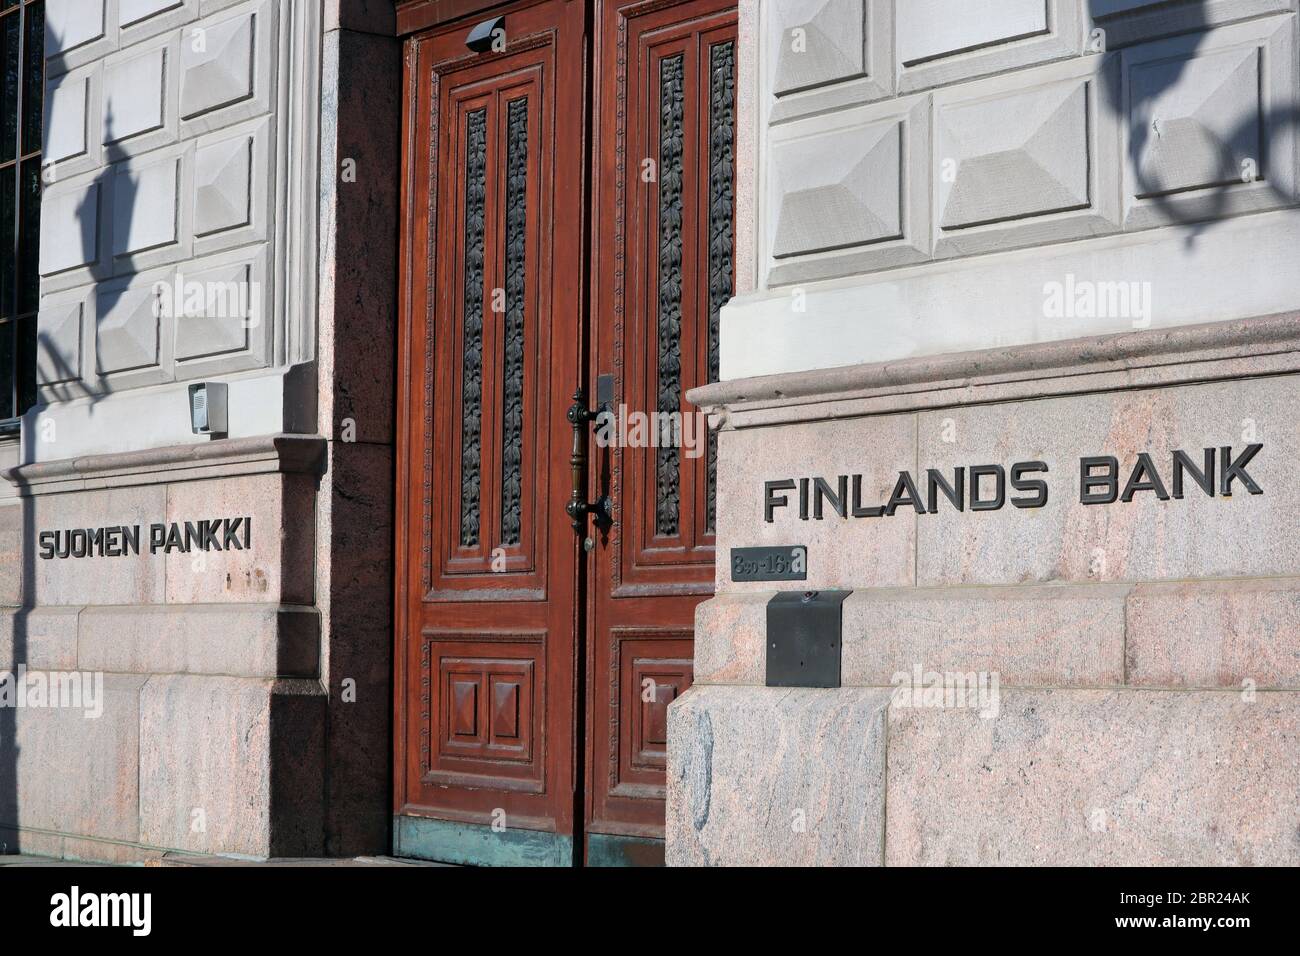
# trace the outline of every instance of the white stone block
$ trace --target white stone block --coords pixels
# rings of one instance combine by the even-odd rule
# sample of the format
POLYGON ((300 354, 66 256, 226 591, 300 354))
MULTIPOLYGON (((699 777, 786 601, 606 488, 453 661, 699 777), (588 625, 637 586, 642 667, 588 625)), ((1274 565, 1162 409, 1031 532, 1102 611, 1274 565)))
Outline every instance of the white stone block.
POLYGON ((43 277, 97 262, 99 257, 98 237, 100 209, 100 185, 93 182, 82 187, 70 188, 67 192, 48 190, 42 200, 40 247, 40 270, 43 277))
POLYGON ((89 145, 87 119, 91 90, 91 74, 83 73, 77 76, 65 76, 48 84, 46 89, 44 141, 42 151, 42 162, 46 164, 83 156, 87 153, 89 145))
POLYGON ((777 127, 771 136, 763 230, 767 236, 768 284, 775 285, 841 276, 917 262, 929 257, 929 200, 926 181, 930 136, 927 98, 913 97, 808 118, 777 127))
POLYGON ((907 0, 897 6, 899 60, 906 65, 1047 33, 1049 26, 1049 5, 1047 0, 907 0))
POLYGON ((204 28, 202 46, 188 40, 182 45, 181 116, 187 119, 245 100, 254 94, 254 15, 230 19, 204 28))
POLYGON ((772 252, 777 258, 900 237, 901 232, 900 185, 901 128, 897 120, 843 129, 788 142, 774 147, 772 156, 777 197, 772 252))
POLYGON ((100 374, 107 374, 158 365, 159 360, 159 338, 158 297, 150 285, 140 285, 135 287, 103 292, 98 296, 97 360, 100 374))
POLYGON ((71 301, 65 300, 55 303, 43 303, 38 316, 38 338, 37 363, 38 381, 42 386, 80 380, 82 357, 82 323, 85 306, 81 299, 71 301))
POLYGON ((1112 50, 1138 43, 1194 31, 1204 31, 1215 26, 1297 9, 1296 0, 1089 0, 1086 15, 1092 22, 1093 27, 1104 31, 1105 48, 1112 50))
POLYGON ((1150 281, 1153 307, 1150 328, 1167 328, 1288 312, 1296 309, 1295 249, 1300 246, 1300 210, 1282 210, 1136 234, 1114 234, 1081 241, 962 259, 949 259, 919 268, 883 271, 803 288, 802 313, 793 309, 790 289, 776 288, 732 300, 721 312, 721 379, 725 381, 756 376, 867 363, 1133 331, 1133 317, 1086 315, 1068 319, 1045 316, 1045 288, 1070 276, 1098 281, 1150 281))
POLYGON ((195 156, 195 210, 194 219, 195 235, 201 236, 250 224, 251 178, 253 142, 252 136, 239 136, 197 149, 195 156))
POLYGON ((156 47, 139 55, 117 61, 106 66, 104 84, 103 144, 115 143, 163 128, 166 118, 166 80, 168 51, 167 47, 156 47))
POLYGON ((773 92, 780 95, 798 90, 862 75, 866 70, 864 39, 865 10, 863 0, 791 0, 772 6, 773 30, 777 37, 773 60, 774 68, 773 92))
POLYGON ((255 301, 256 291, 250 284, 250 268, 245 262, 184 276, 187 285, 203 290, 203 306, 199 309, 186 308, 185 313, 176 317, 175 357, 179 361, 208 357, 243 350, 248 346, 250 310, 260 308, 260 303, 255 301))
POLYGON ((185 0, 118 0, 119 6, 119 12, 118 21, 120 26, 124 27, 133 25, 162 13, 183 6, 185 0))
POLYGON ((894 47, 894 0, 840 0, 834 3, 807 0, 801 4, 763 4, 760 28, 765 39, 759 71, 765 92, 772 93, 767 120, 773 126, 798 117, 823 114, 892 97, 895 88, 894 47))
POLYGON ((1187 60, 1161 60, 1135 67, 1130 73, 1131 95, 1135 110, 1129 118, 1130 141, 1136 148, 1137 195, 1143 197, 1240 181, 1244 164, 1259 161, 1261 145, 1260 101, 1261 61, 1259 48, 1240 47, 1187 60))
POLYGON ((1032 246, 1120 230, 1119 119, 1108 98, 1118 82, 1119 55, 1103 55, 1078 59, 947 88, 934 94, 935 149, 931 174, 935 213, 934 254, 938 257, 962 256, 1032 246))
POLYGON ((1080 0, 905 0, 896 4, 898 90, 910 92, 1079 56, 1084 50, 1080 0))
POLYGON ((1295 118, 1300 99, 1295 58, 1296 18, 1287 16, 1266 18, 1130 48, 1123 52, 1125 125, 1124 166, 1125 227, 1131 229, 1214 218, 1291 204, 1297 195, 1297 132, 1295 118))
POLYGON ((105 5, 103 0, 47 0, 45 10, 45 51, 48 58, 67 52, 105 36, 105 5))
POLYGON ((113 230, 113 254, 118 257, 176 243, 178 239, 177 205, 178 193, 179 159, 173 156, 148 165, 118 165, 114 177, 113 230))
POLYGON ((936 146, 939 163, 939 226, 946 229, 1080 208, 1088 204, 1089 161, 1087 80, 1028 89, 1022 93, 947 107, 936 114, 936 146))

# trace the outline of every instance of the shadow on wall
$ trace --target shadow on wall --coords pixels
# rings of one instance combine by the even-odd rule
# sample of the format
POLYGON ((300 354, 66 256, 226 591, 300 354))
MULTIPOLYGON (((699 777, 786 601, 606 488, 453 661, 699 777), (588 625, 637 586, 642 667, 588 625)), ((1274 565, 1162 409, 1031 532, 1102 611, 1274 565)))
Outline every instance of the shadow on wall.
MULTIPOLYGON (((99 252, 106 252, 111 260, 114 235, 129 236, 138 192, 138 179, 124 168, 115 170, 115 165, 129 157, 114 134, 115 118, 109 105, 104 116, 104 166, 85 193, 77 211, 83 261, 97 262, 99 252), (111 208, 113 217, 108 250, 98 250, 101 218, 111 208)), ((38 330, 38 352, 49 372, 49 380, 59 384, 41 386, 41 405, 58 404, 84 397, 90 399, 91 415, 96 404, 112 391, 109 381, 99 378, 94 389, 86 387, 80 368, 76 368, 77 357, 65 354, 46 330, 38 330)), ((110 314, 126 290, 124 286, 114 283, 106 290, 96 289, 96 325, 110 314)), ((33 433, 35 429, 23 429, 23 461, 33 461, 36 442, 58 440, 33 433)), ((51 126, 51 115, 47 115, 46 126, 51 126)))
MULTIPOLYGON (((77 213, 84 262, 97 261, 101 214, 108 209, 109 189, 114 189, 113 228, 129 236, 138 188, 136 178, 120 170, 115 177, 114 165, 127 156, 114 134, 114 117, 110 110, 104 117, 104 165, 85 195, 77 213)), ((30 617, 35 598, 36 524, 34 502, 26 481, 19 477, 14 483, 20 498, 20 520, 17 537, 21 568, 21 604, 12 613, 9 688, 15 690, 20 668, 26 668, 30 657, 30 617)), ((0 854, 23 853, 20 826, 18 708, 0 705, 0 854)), ((59 384, 39 385, 37 408, 88 397, 91 410, 113 390, 101 379, 98 389, 87 389, 75 355, 69 357, 38 321, 37 354, 46 379, 59 384)), ((41 435, 34 414, 27 415, 21 431, 19 463, 34 462, 37 441, 57 441, 57 434, 41 435)), ((117 288, 99 296, 96 321, 109 313, 124 290, 117 288)), ((53 112, 48 102, 43 128, 43 154, 48 152, 48 132, 53 126, 53 112)), ((47 18, 45 24, 47 49, 63 46, 47 18)), ((37 711, 27 719, 47 719, 47 712, 37 711)), ((27 767, 28 775, 44 768, 27 767)))
POLYGON ((1293 89, 1291 102, 1284 109, 1270 110, 1261 101, 1261 108, 1239 118, 1234 128, 1224 131, 1207 129, 1190 117, 1164 125, 1152 114, 1165 93, 1175 89, 1207 39, 1210 21, 1206 11, 1209 0, 1175 4, 1188 23, 1185 36, 1190 45, 1185 55, 1150 65, 1154 75, 1143 88, 1140 98, 1125 102, 1135 94, 1118 69, 1101 74, 1101 107, 1129 124, 1128 158, 1135 176, 1137 194, 1152 204, 1170 224, 1197 224, 1186 239, 1189 246, 1212 221, 1230 213, 1232 187, 1243 182, 1263 182, 1276 197, 1290 202, 1292 198, 1275 185, 1276 176, 1270 165, 1269 140, 1296 128, 1300 110, 1293 89), (1167 180, 1165 166, 1149 158, 1148 151, 1158 140, 1171 139, 1173 148, 1196 163, 1203 161, 1196 153, 1211 149, 1215 168, 1204 178, 1213 188, 1196 191, 1207 198, 1208 207, 1198 208, 1194 215, 1187 215, 1175 200, 1183 190, 1167 180))

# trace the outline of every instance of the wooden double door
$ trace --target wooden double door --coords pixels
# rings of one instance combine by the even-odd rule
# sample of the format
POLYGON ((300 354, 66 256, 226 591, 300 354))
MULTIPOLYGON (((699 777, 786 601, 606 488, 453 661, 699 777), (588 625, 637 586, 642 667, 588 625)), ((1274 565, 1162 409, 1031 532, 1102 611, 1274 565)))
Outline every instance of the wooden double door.
POLYGON ((716 447, 684 399, 687 389, 717 378, 719 309, 732 294, 736 49, 735 0, 527 0, 495 6, 451 0, 408 8, 405 25, 432 24, 407 40, 397 545, 395 853, 463 863, 587 865, 661 862, 668 705, 691 685, 694 610, 713 590, 716 447), (566 511, 576 492, 580 503, 609 498, 609 520, 566 511), (436 10, 458 6, 475 12, 434 24, 436 10), (604 400, 606 417, 590 421, 584 412, 604 400))

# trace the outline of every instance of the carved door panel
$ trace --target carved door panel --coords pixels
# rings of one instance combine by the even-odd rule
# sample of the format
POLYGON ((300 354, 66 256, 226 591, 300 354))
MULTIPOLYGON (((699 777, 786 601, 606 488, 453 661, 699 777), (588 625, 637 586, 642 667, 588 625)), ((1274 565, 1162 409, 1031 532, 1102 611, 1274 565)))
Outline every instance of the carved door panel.
POLYGON ((583 229, 585 5, 571 0, 509 4, 505 49, 472 53, 465 42, 474 21, 437 29, 407 41, 405 141, 398 540, 396 847, 400 853, 461 862, 573 863, 577 786, 578 550, 564 510, 569 481, 564 415, 580 372, 585 254, 583 229))
POLYGON ((592 863, 651 862, 662 855, 667 706, 692 684, 694 609, 713 592, 716 445, 684 398, 686 390, 718 378, 718 309, 733 295, 736 12, 734 0, 604 0, 597 4, 593 277, 592 376, 614 375, 613 399, 629 438, 594 454, 592 484, 613 498, 616 520, 607 533, 597 535, 591 571, 587 712, 587 860, 592 863), (639 415, 645 416, 661 447, 629 447, 639 415), (677 447, 663 447, 663 435, 678 436, 677 447))
POLYGON ((734 0, 521 0, 503 5, 461 0, 451 6, 413 3, 398 10, 410 30, 455 16, 407 42, 398 467, 395 852, 455 863, 638 863, 662 860, 667 705, 691 685, 694 608, 713 591, 715 446, 685 402, 685 391, 718 375, 718 309, 732 294, 736 24, 734 0), (564 506, 570 497, 573 432, 565 417, 574 391, 608 374, 625 412, 667 414, 687 447, 591 447, 587 492, 615 500, 613 527, 575 535, 564 506), (467 37, 483 16, 505 17, 497 48, 468 51, 467 37))

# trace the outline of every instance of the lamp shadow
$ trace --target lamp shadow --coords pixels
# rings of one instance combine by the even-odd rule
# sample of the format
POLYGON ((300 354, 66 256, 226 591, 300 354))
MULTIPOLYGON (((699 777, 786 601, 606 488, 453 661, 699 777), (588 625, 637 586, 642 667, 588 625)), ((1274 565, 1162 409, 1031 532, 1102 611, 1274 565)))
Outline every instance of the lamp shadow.
MULTIPOLYGON (((80 328, 72 351, 43 328, 38 311, 35 350, 36 404, 23 414, 18 445, 18 465, 6 475, 20 502, 5 508, 0 533, 6 537, 4 551, 18 560, 18 603, 10 615, 9 648, 0 648, 0 663, 7 659, 9 688, 18 692, 20 676, 30 664, 33 635, 33 614, 38 596, 36 571, 38 520, 33 494, 25 466, 38 460, 38 443, 58 442, 58 435, 41 420, 41 412, 50 406, 85 398, 92 416, 94 407, 112 393, 112 386, 93 369, 94 386, 87 384, 79 349, 94 349, 94 342, 83 342, 80 328)), ((81 262, 112 261, 112 233, 104 225, 129 236, 138 190, 136 177, 117 165, 128 156, 114 134, 114 117, 110 107, 105 114, 102 129, 87 126, 85 136, 102 135, 104 142, 103 167, 85 189, 77 214, 76 238, 81 244, 81 262), (106 236, 110 248, 100 249, 101 236, 106 236), (111 208, 113 223, 103 222, 111 208)), ((0 854, 23 853, 20 779, 22 750, 18 724, 20 712, 28 722, 49 717, 44 711, 34 714, 13 706, 0 706, 0 854)), ((42 156, 48 155, 49 133, 57 121, 49 91, 57 89, 63 77, 35 84, 43 96, 42 156)), ((97 295, 96 322, 103 322, 126 289, 116 282, 97 295)), ((44 53, 62 48, 60 37, 46 18, 44 25, 44 53)), ((41 190, 57 184, 57 162, 42 167, 41 190)), ((23 259, 37 251, 40 242, 25 247, 23 259)), ((48 772, 50 768, 26 768, 27 773, 48 772)), ((56 458, 58 454, 46 454, 41 459, 56 458)))
POLYGON ((1294 89, 1289 104, 1271 109, 1262 99, 1268 87, 1265 77, 1259 77, 1260 102, 1244 105, 1240 116, 1231 117, 1226 127, 1211 128, 1190 117, 1180 117, 1162 127, 1157 108, 1167 92, 1177 89, 1212 35, 1214 24, 1208 14, 1209 0, 1174 3, 1183 25, 1177 37, 1188 45, 1179 55, 1148 64, 1140 92, 1120 70, 1103 70, 1099 78, 1100 105, 1128 127, 1127 158, 1135 186, 1128 195, 1139 197, 1157 212, 1162 224, 1192 226, 1185 241, 1190 247, 1213 222, 1233 214, 1233 196, 1246 184, 1262 185, 1281 204, 1295 203, 1297 197, 1277 186, 1278 171, 1272 168, 1272 142, 1295 131, 1300 113, 1294 89), (1213 159, 1199 163, 1202 182, 1190 186, 1166 175, 1169 158, 1155 155, 1162 140, 1170 140, 1180 159, 1187 160, 1186 149, 1210 147, 1213 159), (1194 192, 1199 201, 1194 212, 1188 210, 1182 199, 1194 192))

